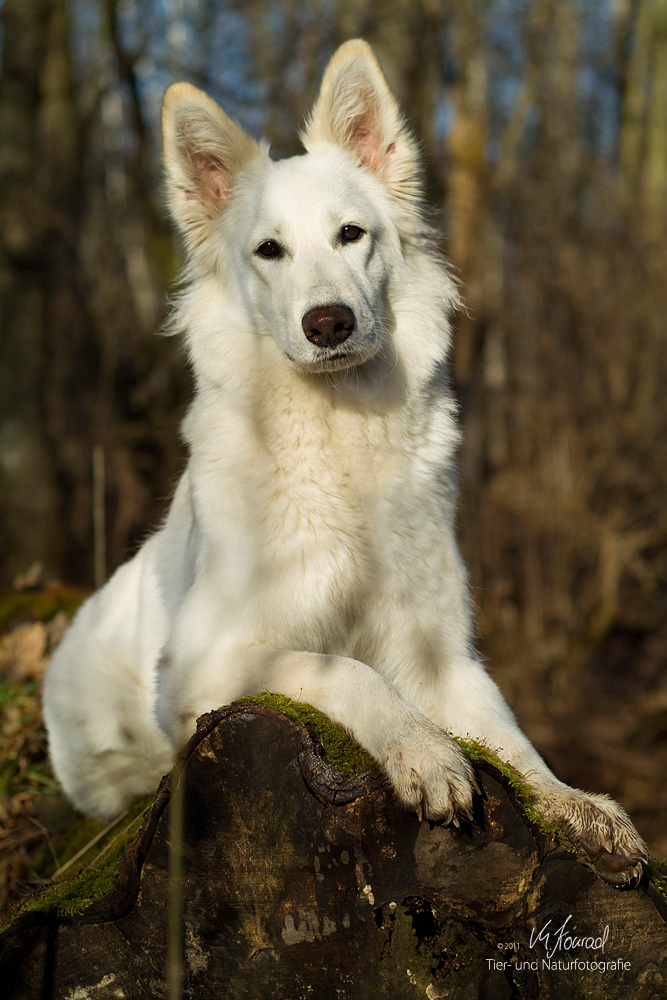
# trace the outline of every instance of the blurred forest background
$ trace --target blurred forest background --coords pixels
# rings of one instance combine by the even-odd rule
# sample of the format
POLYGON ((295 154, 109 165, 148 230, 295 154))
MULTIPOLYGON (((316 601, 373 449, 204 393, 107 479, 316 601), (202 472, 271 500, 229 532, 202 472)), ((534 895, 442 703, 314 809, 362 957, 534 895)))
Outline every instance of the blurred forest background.
POLYGON ((191 0, 3 0, 0 77, 0 582, 6 587, 38 559, 46 576, 89 588, 94 583, 94 465, 100 494, 104 461, 104 553, 98 549, 97 578, 123 562, 164 512, 185 458, 178 431, 192 389, 185 359, 175 340, 157 336, 182 258, 164 210, 158 119, 162 95, 172 80, 186 79, 208 91, 252 132, 268 134, 276 157, 299 152, 295 131, 312 104, 326 60, 341 41, 360 34, 374 46, 392 86, 424 147, 428 199, 448 236, 443 244, 460 273, 468 308, 459 318, 451 366, 466 435, 461 457, 460 535, 478 610, 480 648, 529 735, 562 778, 589 789, 608 791, 623 801, 658 856, 667 854, 667 399, 667 0, 191 0))

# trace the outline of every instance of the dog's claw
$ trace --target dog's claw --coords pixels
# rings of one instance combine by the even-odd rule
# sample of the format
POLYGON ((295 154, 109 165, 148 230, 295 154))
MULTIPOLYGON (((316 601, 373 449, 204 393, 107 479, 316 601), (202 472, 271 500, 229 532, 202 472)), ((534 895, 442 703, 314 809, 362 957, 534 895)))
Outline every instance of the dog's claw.
POLYGON ((603 851, 597 858, 584 861, 586 865, 607 882, 618 887, 627 887, 635 885, 641 879, 643 872, 643 866, 641 860, 635 861, 629 858, 603 851))
POLYGON ((647 847, 622 807, 607 796, 565 787, 559 788, 546 788, 538 791, 537 801, 549 819, 561 828, 569 839, 576 847, 579 860, 607 882, 617 887, 626 888, 635 884, 642 877, 643 865, 647 857, 647 847))

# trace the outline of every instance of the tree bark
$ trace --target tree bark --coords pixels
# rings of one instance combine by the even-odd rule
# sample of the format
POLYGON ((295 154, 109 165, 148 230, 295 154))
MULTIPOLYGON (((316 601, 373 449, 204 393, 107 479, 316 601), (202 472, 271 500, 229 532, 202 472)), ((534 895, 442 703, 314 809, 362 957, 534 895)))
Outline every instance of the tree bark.
POLYGON ((310 732, 271 707, 244 704, 205 715, 171 778, 164 780, 143 829, 122 860, 113 893, 92 904, 81 916, 67 918, 40 912, 20 916, 0 939, 0 974, 4 1000, 31 998, 202 998, 386 998, 413 997, 500 1000, 512 998, 648 998, 658 996, 667 975, 667 906, 650 883, 622 893, 612 888, 526 821, 504 777, 489 764, 477 764, 483 790, 474 823, 458 829, 419 821, 397 805, 381 774, 367 772, 348 782, 326 765, 310 732), (558 947, 558 929, 564 926, 566 935, 593 939, 573 948, 558 947), (177 799, 183 807, 182 831, 172 822, 177 799), (170 845, 182 840, 182 854, 170 863, 170 845), (592 962, 613 963, 601 972, 592 962))

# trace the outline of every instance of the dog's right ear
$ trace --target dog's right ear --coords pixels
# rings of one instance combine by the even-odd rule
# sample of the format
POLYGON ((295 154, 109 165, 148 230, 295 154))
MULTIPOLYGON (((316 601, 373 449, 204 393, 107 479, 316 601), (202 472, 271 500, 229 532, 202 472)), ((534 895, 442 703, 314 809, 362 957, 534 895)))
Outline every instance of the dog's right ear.
POLYGON ((236 176, 242 167, 261 152, 262 148, 207 95, 188 83, 175 83, 168 89, 164 99, 162 117, 164 153, 170 209, 175 220, 184 234, 190 247, 194 248, 202 243, 231 198, 236 176))

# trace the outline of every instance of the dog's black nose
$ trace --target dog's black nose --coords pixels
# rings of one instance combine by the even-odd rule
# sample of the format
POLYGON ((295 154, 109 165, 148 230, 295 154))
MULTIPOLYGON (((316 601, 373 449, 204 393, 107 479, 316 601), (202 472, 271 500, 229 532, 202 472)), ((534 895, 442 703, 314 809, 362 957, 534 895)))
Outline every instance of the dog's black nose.
POLYGON ((354 330, 355 322, 355 317, 353 312, 345 306, 337 305, 330 305, 310 310, 302 319, 302 326, 307 339, 316 346, 325 348, 332 347, 345 341, 354 330))

